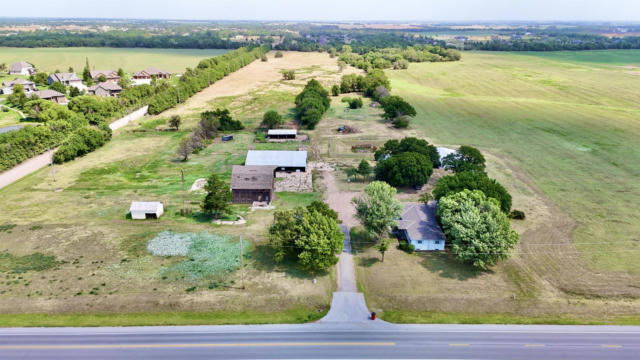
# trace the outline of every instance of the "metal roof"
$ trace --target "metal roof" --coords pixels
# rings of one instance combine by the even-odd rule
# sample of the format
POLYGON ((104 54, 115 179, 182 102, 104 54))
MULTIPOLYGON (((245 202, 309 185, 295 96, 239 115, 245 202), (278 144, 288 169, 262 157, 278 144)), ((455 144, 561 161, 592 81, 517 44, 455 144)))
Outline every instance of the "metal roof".
POLYGON ((439 156, 441 162, 446 156, 456 152, 456 150, 451 149, 444 147, 439 147, 435 148, 437 149, 439 156))
POLYGON ((408 235, 411 240, 445 240, 444 235, 437 222, 436 217, 436 201, 430 201, 428 205, 421 203, 406 203, 404 209, 401 220, 397 221, 398 229, 402 230, 406 230, 408 235))
POLYGON ((269 151, 249 150, 245 161, 245 165, 250 166, 265 166, 288 167, 301 167, 306 168, 307 158, 307 151, 269 151))
POLYGON ((297 130, 295 129, 272 129, 268 130, 268 135, 297 135, 297 130))
POLYGON ((130 212, 136 212, 155 213, 159 210, 163 208, 163 204, 160 202, 156 201, 152 202, 132 201, 131 204, 130 208, 130 212))

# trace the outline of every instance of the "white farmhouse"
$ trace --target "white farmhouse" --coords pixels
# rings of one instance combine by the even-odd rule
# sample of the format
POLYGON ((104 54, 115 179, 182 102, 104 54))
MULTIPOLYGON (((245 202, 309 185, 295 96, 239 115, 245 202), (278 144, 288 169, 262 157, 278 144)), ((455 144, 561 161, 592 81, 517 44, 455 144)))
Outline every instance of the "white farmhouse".
POLYGON ((429 204, 419 203, 406 203, 401 219, 397 221, 400 237, 405 239, 409 244, 414 245, 415 250, 429 251, 440 250, 444 250, 445 246, 445 237, 436 220, 436 201, 430 201, 429 204))

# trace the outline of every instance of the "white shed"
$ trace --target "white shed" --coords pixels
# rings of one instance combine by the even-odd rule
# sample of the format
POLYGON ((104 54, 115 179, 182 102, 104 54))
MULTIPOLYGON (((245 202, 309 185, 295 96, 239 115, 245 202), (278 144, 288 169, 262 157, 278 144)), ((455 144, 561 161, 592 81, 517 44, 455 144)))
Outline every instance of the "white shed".
POLYGON ((134 219, 156 219, 163 215, 164 210, 162 202, 148 202, 134 201, 131 203, 130 210, 131 218, 134 219))

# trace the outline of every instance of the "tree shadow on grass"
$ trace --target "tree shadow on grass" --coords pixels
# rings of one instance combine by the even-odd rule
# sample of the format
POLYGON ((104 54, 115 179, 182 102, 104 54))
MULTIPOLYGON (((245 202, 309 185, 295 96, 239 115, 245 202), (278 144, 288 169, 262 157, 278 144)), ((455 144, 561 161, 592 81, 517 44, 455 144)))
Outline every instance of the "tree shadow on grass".
POLYGON ((473 268, 471 265, 461 263, 456 260, 453 255, 445 252, 420 252, 416 254, 422 258, 421 265, 432 273, 437 273, 440 277, 452 279, 463 280, 472 279, 485 274, 492 273, 492 270, 482 270, 473 268))
POLYGON ((323 276, 327 275, 327 271, 325 270, 314 273, 312 273, 300 268, 293 260, 285 258, 282 262, 278 263, 274 262, 274 251, 272 247, 266 244, 259 244, 254 246, 254 249, 252 250, 251 257, 254 261, 255 267, 257 270, 269 272, 283 272, 294 278, 301 279, 307 279, 309 280, 319 276, 323 276))
POLYGON ((379 258, 377 257, 370 257, 366 258, 362 258, 359 260, 359 264, 364 267, 370 267, 377 263, 381 262, 379 258))

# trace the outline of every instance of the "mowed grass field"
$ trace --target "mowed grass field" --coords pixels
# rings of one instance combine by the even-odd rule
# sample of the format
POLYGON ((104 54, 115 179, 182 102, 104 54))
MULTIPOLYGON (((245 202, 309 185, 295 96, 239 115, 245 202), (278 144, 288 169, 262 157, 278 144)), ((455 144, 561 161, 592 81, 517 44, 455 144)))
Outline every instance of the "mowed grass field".
POLYGON ((84 67, 87 58, 92 69, 115 69, 121 68, 126 72, 130 73, 150 67, 156 67, 174 73, 181 73, 188 67, 194 68, 200 60, 223 54, 229 51, 222 49, 210 49, 206 50, 190 49, 150 49, 128 48, 92 48, 88 47, 74 48, 14 48, 0 47, 0 63, 9 64, 23 60, 35 65, 37 69, 50 73, 57 69, 65 73, 70 66, 79 74, 84 67))

